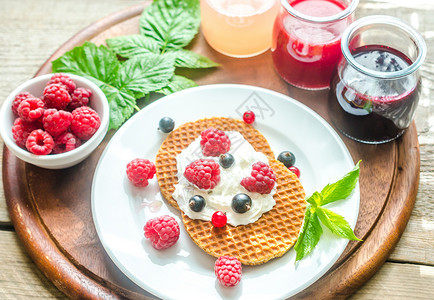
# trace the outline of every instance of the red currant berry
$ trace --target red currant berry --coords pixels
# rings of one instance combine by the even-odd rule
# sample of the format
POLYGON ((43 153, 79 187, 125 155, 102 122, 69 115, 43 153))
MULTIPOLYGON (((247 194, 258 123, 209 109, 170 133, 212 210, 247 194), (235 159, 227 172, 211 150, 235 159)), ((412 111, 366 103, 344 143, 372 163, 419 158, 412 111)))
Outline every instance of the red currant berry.
POLYGON ((220 211, 216 211, 212 216, 211 220, 214 227, 221 227, 225 226, 227 222, 227 218, 226 214, 220 211))
POLYGON ((290 166, 288 169, 292 172, 299 178, 300 176, 300 171, 297 167, 293 166, 290 166))
POLYGON ((246 111, 243 115, 243 119, 245 123, 250 124, 252 124, 255 120, 255 116, 254 112, 250 111, 246 111))

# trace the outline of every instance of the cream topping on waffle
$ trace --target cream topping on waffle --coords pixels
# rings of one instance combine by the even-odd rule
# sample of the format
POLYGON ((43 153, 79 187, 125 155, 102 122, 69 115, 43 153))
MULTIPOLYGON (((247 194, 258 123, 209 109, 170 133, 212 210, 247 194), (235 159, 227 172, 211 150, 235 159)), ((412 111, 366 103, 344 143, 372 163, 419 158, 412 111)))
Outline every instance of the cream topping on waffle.
POLYGON ((256 221, 266 212, 272 209, 276 202, 273 197, 276 191, 276 185, 269 194, 261 194, 247 191, 240 183, 243 177, 250 176, 253 164, 259 161, 269 164, 267 156, 260 152, 256 152, 249 142, 237 131, 227 131, 226 133, 231 141, 231 147, 229 151, 234 157, 234 163, 230 168, 226 169, 220 167, 220 181, 214 189, 210 190, 201 190, 187 180, 183 174, 187 166, 194 161, 201 158, 212 159, 218 163, 218 157, 205 157, 202 152, 200 145, 200 136, 185 149, 181 153, 176 156, 178 175, 178 184, 175 185, 175 190, 172 196, 177 202, 181 210, 188 216, 193 219, 198 219, 210 222, 212 214, 216 211, 221 211, 226 213, 228 219, 227 223, 234 226, 250 224, 256 221), (244 193, 250 196, 252 203, 251 209, 244 213, 238 213, 232 210, 231 205, 233 197, 239 193, 244 193), (190 198, 195 195, 201 195, 205 200, 206 206, 199 212, 195 212, 190 209, 188 203, 190 198))

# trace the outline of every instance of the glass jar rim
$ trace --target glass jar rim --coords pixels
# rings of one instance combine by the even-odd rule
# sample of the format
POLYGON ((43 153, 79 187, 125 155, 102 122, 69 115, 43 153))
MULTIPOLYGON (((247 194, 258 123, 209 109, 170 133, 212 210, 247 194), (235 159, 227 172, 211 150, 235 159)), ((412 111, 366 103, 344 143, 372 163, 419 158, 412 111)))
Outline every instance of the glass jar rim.
POLYGON ((291 6, 288 2, 288 0, 281 0, 281 4, 287 11, 289 13, 293 16, 304 21, 315 23, 328 23, 333 22, 344 19, 353 13, 357 6, 359 2, 359 0, 351 0, 351 3, 342 11, 337 14, 329 16, 321 17, 317 17, 304 14, 298 11, 291 6))
POLYGON ((352 23, 344 32, 341 39, 341 48, 343 55, 348 63, 357 70, 369 76, 384 79, 394 79, 407 76, 417 71, 425 59, 426 55, 426 43, 420 34, 409 25, 401 20, 395 17, 383 15, 374 15, 370 16, 364 17, 352 23), (419 52, 417 58, 407 67, 401 70, 392 72, 383 72, 370 69, 358 63, 354 58, 350 50, 349 45, 350 39, 354 33, 362 27, 374 25, 383 25, 391 25, 404 31, 410 35, 415 42, 419 52))

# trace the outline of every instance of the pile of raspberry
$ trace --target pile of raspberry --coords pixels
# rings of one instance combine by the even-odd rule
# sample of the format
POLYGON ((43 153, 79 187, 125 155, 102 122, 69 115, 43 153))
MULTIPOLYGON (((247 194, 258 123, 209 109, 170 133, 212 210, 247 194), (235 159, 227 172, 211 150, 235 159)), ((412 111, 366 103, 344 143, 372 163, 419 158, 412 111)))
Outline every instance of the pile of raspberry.
POLYGON ((66 74, 62 73, 58 73, 53 75, 47 83, 40 98, 26 92, 16 95, 12 103, 12 111, 16 118, 12 127, 12 134, 15 141, 18 146, 25 149, 34 154, 39 155, 57 154, 67 152, 79 147, 82 143, 91 138, 98 129, 100 125, 101 121, 97 112, 88 106, 92 95, 92 91, 88 89, 80 87, 76 87, 76 83, 66 74))

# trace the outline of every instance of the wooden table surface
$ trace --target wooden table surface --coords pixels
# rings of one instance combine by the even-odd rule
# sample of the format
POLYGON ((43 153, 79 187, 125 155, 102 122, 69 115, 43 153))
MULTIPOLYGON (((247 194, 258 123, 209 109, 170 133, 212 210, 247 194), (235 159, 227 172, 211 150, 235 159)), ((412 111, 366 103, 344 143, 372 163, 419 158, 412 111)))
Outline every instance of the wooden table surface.
MULTIPOLYGON (((427 60, 422 68, 423 86, 421 97, 415 120, 419 139, 421 160, 420 183, 415 206, 407 227, 395 249, 376 275, 351 297, 355 299, 405 299, 409 298, 426 299, 434 299, 434 67, 434 0, 361 0, 355 17, 376 14, 384 14, 396 16, 406 21, 422 34, 428 45, 427 60)), ((110 14, 141 2, 137 0, 95 0, 91 1, 81 0, 1 0, 0 19, 0 105, 15 87, 32 77, 53 52, 76 33, 88 25, 110 14)), ((0 299, 61 299, 66 298, 38 269, 28 256, 16 234, 7 211, 2 182, 0 179, 0 299)), ((3 142, 0 137, 0 149, 3 149, 3 142)))

